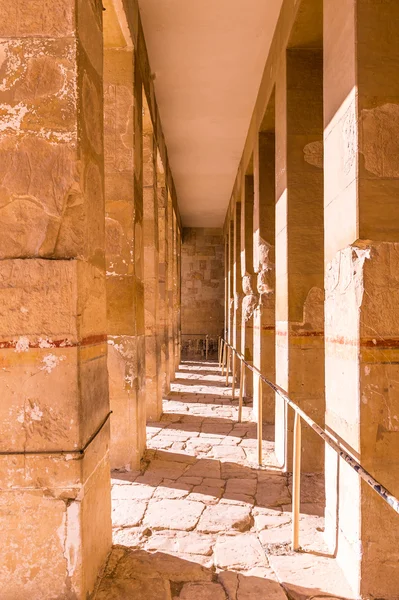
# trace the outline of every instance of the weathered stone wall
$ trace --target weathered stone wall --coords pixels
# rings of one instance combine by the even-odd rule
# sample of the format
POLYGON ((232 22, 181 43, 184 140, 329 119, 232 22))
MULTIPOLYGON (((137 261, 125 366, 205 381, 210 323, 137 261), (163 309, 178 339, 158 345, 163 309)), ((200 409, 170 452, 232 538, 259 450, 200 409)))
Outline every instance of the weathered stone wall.
MULTIPOLYGON (((156 179, 148 183, 144 169, 156 164, 143 151, 143 91, 148 99, 155 147, 163 159, 167 191, 177 234, 181 225, 151 78, 137 1, 77 0, 18 2, 0 2, 0 449, 0 523, 2 546, 0 565, 0 595, 4 600, 91 599, 97 578, 111 548, 110 447, 113 467, 128 469, 139 466, 146 440, 145 324, 145 275, 158 276, 157 268, 146 270, 145 239, 157 250, 158 218, 156 179), (147 202, 146 187, 152 183, 154 203, 147 202)), ((153 349, 159 365, 160 349, 153 349)), ((158 331, 155 321, 151 333, 158 331)), ((177 273, 177 256, 173 264, 177 273)))
MULTIPOLYGON (((396 0, 285 0, 268 56, 224 226, 225 240, 231 239, 231 220, 237 221, 238 205, 246 195, 249 174, 255 173, 254 235, 240 241, 243 263, 253 241, 259 293, 264 284, 269 295, 255 319, 255 327, 264 326, 273 331, 273 309, 275 324, 275 380, 311 416, 394 495, 398 495, 398 401, 394 391, 397 379, 398 326, 396 260, 399 235, 397 148, 399 82, 391 73, 399 57, 397 29, 399 10, 396 0), (261 268, 256 252, 261 237, 274 249, 275 260, 261 268), (275 149, 260 148, 260 137, 266 132, 274 136, 275 149), (264 227, 275 219, 275 239, 264 227), (268 196, 275 215, 267 215, 268 196), (275 265, 275 281, 267 280, 275 265), (274 304, 271 294, 275 282, 274 304)), ((357 597, 396 600, 399 581, 397 540, 399 535, 398 517, 329 446, 324 460, 323 445, 309 428, 302 424, 302 470, 316 471, 325 467, 326 489, 326 538, 357 597)), ((293 413, 278 399, 276 413, 275 454, 287 470, 292 469, 293 413)), ((265 353, 272 347, 256 328, 252 345, 249 327, 242 332, 242 352, 253 349, 256 363, 263 369, 265 353)), ((227 264, 226 271, 226 330, 230 328, 231 319, 227 264)), ((253 303, 250 280, 246 284, 247 309, 253 303)), ((241 233, 245 236, 246 223, 241 222, 241 233)), ((248 218, 243 209, 240 220, 248 218)))
POLYGON ((181 251, 181 310, 182 332, 182 352, 201 352, 204 345, 204 334, 209 334, 210 350, 214 352, 217 347, 217 337, 223 333, 224 311, 224 243, 222 230, 214 228, 184 228, 181 251), (197 334, 192 336, 186 334, 197 334))
POLYGON ((109 441, 109 406, 107 372, 105 260, 104 254, 103 137, 102 133, 103 77, 102 12, 101 2, 66 0, 62 3, 40 1, 32 3, 0 2, 0 34, 1 78, 0 103, 0 446, 0 524, 2 543, 0 566, 1 597, 10 599, 87 598, 92 593, 98 572, 111 548, 109 441))

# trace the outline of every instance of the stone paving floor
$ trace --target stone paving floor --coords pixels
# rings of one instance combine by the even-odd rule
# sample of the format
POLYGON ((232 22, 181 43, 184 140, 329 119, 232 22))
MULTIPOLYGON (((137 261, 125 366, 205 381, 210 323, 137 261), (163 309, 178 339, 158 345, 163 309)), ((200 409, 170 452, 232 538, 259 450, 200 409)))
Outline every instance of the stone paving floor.
POLYGON ((160 422, 150 424, 147 429, 148 448, 141 473, 113 473, 112 485, 114 546, 96 595, 96 600, 312 600, 330 595, 334 598, 354 598, 334 560, 323 555, 323 521, 324 492, 323 481, 318 476, 304 476, 302 484, 301 525, 300 539, 304 552, 293 554, 290 549, 291 525, 291 477, 278 471, 273 452, 273 428, 264 427, 264 468, 256 466, 256 428, 249 405, 244 407, 242 424, 237 422, 238 403, 231 400, 231 388, 226 388, 216 363, 188 361, 182 364, 168 399, 164 401, 164 414, 160 422))

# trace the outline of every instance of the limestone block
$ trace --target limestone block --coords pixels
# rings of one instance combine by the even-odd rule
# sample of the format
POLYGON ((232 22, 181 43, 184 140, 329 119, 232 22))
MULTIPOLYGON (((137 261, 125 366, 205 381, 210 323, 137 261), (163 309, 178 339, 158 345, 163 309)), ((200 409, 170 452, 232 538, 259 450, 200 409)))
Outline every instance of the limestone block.
MULTIPOLYGON (((395 456, 398 452, 396 384, 396 334, 399 323, 396 284, 397 244, 360 241, 338 253, 328 268, 326 278, 326 403, 326 422, 358 456, 362 464, 394 494, 398 494, 395 456)), ((387 597, 393 597, 395 576, 391 567, 397 559, 394 541, 397 530, 395 516, 366 485, 360 483, 356 474, 345 465, 337 474, 336 461, 328 451, 326 455, 327 484, 326 531, 330 539, 335 523, 336 499, 334 489, 338 477, 340 487, 343 491, 339 498, 340 540, 339 563, 345 568, 349 561, 355 568, 350 580, 354 588, 377 591, 387 597), (377 520, 382 524, 377 533, 374 525, 377 520), (355 513, 359 519, 352 518, 355 513)))

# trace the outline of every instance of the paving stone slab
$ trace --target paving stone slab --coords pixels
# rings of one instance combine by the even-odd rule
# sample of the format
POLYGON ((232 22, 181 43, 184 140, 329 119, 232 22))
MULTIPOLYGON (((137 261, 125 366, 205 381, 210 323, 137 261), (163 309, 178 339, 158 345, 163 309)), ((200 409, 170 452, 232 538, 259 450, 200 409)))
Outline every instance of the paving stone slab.
POLYGON ((195 527, 201 515, 205 508, 204 504, 187 500, 181 500, 165 499, 160 501, 153 500, 149 503, 143 524, 153 529, 174 529, 187 531, 195 527))
POLYGON ((147 507, 147 503, 128 500, 116 500, 112 502, 112 522, 114 527, 133 527, 139 525, 142 520, 147 507))
POLYGON ((181 600, 226 600, 226 596, 223 588, 220 584, 216 583, 190 583, 184 585, 181 591, 179 598, 181 600))
POLYGON ((237 505, 231 505, 219 504, 214 506, 208 506, 202 515, 197 527, 198 531, 213 533, 218 533, 239 531, 243 532, 248 530, 251 525, 251 514, 250 507, 237 505))
POLYGON ((269 565, 264 551, 255 533, 246 535, 238 536, 219 537, 215 545, 214 553, 215 557, 215 565, 217 568, 242 570, 251 569, 255 567, 265 567, 269 565))
POLYGON ((169 581, 161 579, 139 580, 132 579, 128 580, 124 580, 104 579, 101 583, 100 587, 96 595, 96 600, 126 600, 131 598, 135 600, 171 600, 171 593, 169 581))

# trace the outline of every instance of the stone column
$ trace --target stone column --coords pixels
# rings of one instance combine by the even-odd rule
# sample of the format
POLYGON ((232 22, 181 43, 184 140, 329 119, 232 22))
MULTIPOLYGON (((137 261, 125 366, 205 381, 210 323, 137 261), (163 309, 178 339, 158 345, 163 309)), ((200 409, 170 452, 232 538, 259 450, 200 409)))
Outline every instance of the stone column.
MULTIPOLYGON (((255 280, 253 272, 253 220, 254 198, 254 179, 252 175, 246 175, 242 192, 241 209, 241 265, 242 287, 244 295, 242 305, 241 351, 247 362, 253 363, 253 315, 257 305, 258 299, 255 293, 255 280)), ((248 397, 253 397, 253 377, 247 368, 245 380, 245 395, 248 397)))
MULTIPOLYGON (((274 263, 275 237, 275 136, 274 131, 266 132, 261 131, 254 150, 254 180, 255 184, 254 205, 254 269, 257 274, 257 292, 259 296, 259 304, 254 313, 254 364, 270 381, 275 382, 275 267, 274 263)), ((275 394, 269 386, 263 384, 262 389, 263 421, 272 424, 275 420, 275 394)), ((254 386, 254 410, 256 415, 258 406, 259 386, 254 386)), ((274 127, 274 118, 272 125, 274 127)))
MULTIPOLYGON (((399 6, 394 0, 365 2, 350 0, 339 4, 326 0, 324 4, 324 28, 325 168, 326 350, 326 425, 329 431, 379 481, 395 495, 399 496, 399 396, 397 388, 399 377, 399 297, 398 290, 399 214, 397 204, 399 189, 398 145, 399 121, 399 81, 395 74, 399 58, 399 41, 397 33, 399 6)), ((398 552, 399 518, 357 474, 327 448, 326 457, 326 533, 331 546, 337 549, 337 559, 359 597, 395 599, 399 588, 398 552)))
POLYGON ((234 292, 233 288, 234 274, 234 220, 229 220, 228 241, 228 308, 229 312, 228 327, 228 340, 231 345, 233 343, 234 311, 234 292))
POLYGON ((168 195, 165 183, 165 176, 163 168, 158 160, 158 175, 157 179, 158 189, 158 216, 159 238, 159 316, 158 321, 159 325, 160 337, 161 375, 161 387, 163 396, 166 396, 170 390, 169 348, 169 339, 168 310, 169 306, 168 289, 168 218, 167 201, 168 195))
POLYGON ((102 13, 100 4, 66 0, 61 4, 39 1, 32 4, 0 3, 2 78, 0 125, 0 449, 0 522, 2 540, 0 578, 1 597, 22 600, 56 597, 83 600, 92 594, 97 576, 111 548, 109 445, 109 404, 107 372, 102 113, 103 78, 102 13))
POLYGON ((177 371, 180 363, 179 350, 179 299, 178 276, 178 226, 175 212, 173 210, 173 312, 173 326, 174 348, 175 371, 177 371))
POLYGON ((177 288, 177 365, 179 366, 181 362, 182 343, 181 336, 181 294, 182 296, 181 288, 181 284, 182 244, 182 235, 181 231, 179 227, 177 227, 177 288))
POLYGON ((146 397, 145 382, 145 324, 144 301, 144 274, 145 270, 144 257, 143 212, 143 85, 136 52, 135 56, 134 79, 134 234, 133 238, 134 246, 134 259, 135 279, 134 300, 136 351, 136 369, 133 386, 136 396, 137 430, 136 434, 137 462, 141 459, 144 453, 146 445, 146 410, 145 401, 146 397))
POLYGON ((174 381, 175 377, 175 360, 174 337, 174 315, 173 292, 174 270, 174 263, 173 224, 173 205, 171 196, 168 193, 168 274, 168 295, 169 303, 168 318, 169 324, 168 328, 169 348, 169 364, 170 382, 174 381))
POLYGON ((225 291, 224 296, 224 329, 223 336, 226 341, 228 339, 229 319, 229 305, 230 303, 229 290, 228 273, 229 265, 229 228, 225 234, 224 241, 224 287, 225 291))
POLYGON ((141 218, 142 214, 142 142, 140 136, 142 129, 142 115, 139 108, 135 106, 135 94, 141 106, 141 81, 138 70, 135 65, 133 48, 106 48, 104 57, 105 73, 104 90, 105 104, 104 121, 105 149, 106 235, 107 279, 108 363, 110 390, 110 402, 113 413, 111 421, 111 465, 112 469, 138 469, 145 446, 145 409, 143 391, 144 375, 141 364, 140 345, 142 341, 139 334, 143 318, 143 298, 140 303, 142 246, 141 218))
MULTIPOLYGON (((234 217, 233 224, 234 228, 233 245, 233 249, 234 253, 233 258, 233 295, 234 299, 233 322, 233 341, 232 343, 239 353, 241 350, 242 311, 243 294, 242 289, 241 264, 241 203, 236 201, 234 207, 234 217)), ((241 363, 237 361, 237 370, 241 363)))
POLYGON ((159 297, 159 245, 158 222, 158 204, 156 158, 157 150, 149 110, 145 101, 143 141, 143 184, 144 220, 143 224, 144 240, 144 301, 145 323, 145 361, 146 383, 146 415, 147 421, 156 421, 160 419, 162 412, 162 393, 160 379, 160 347, 158 325, 159 297))
MULTIPOLYGON (((281 72, 277 82, 276 99, 276 194, 277 198, 276 211, 276 381, 304 411, 320 425, 324 425, 325 401, 324 397, 323 256, 323 136, 322 52, 318 50, 287 50, 286 72, 281 72)), ((280 464, 291 471, 294 415, 281 398, 276 395, 276 454, 280 464)), ((302 469, 306 472, 316 472, 323 469, 323 442, 308 426, 302 424, 302 469)))

